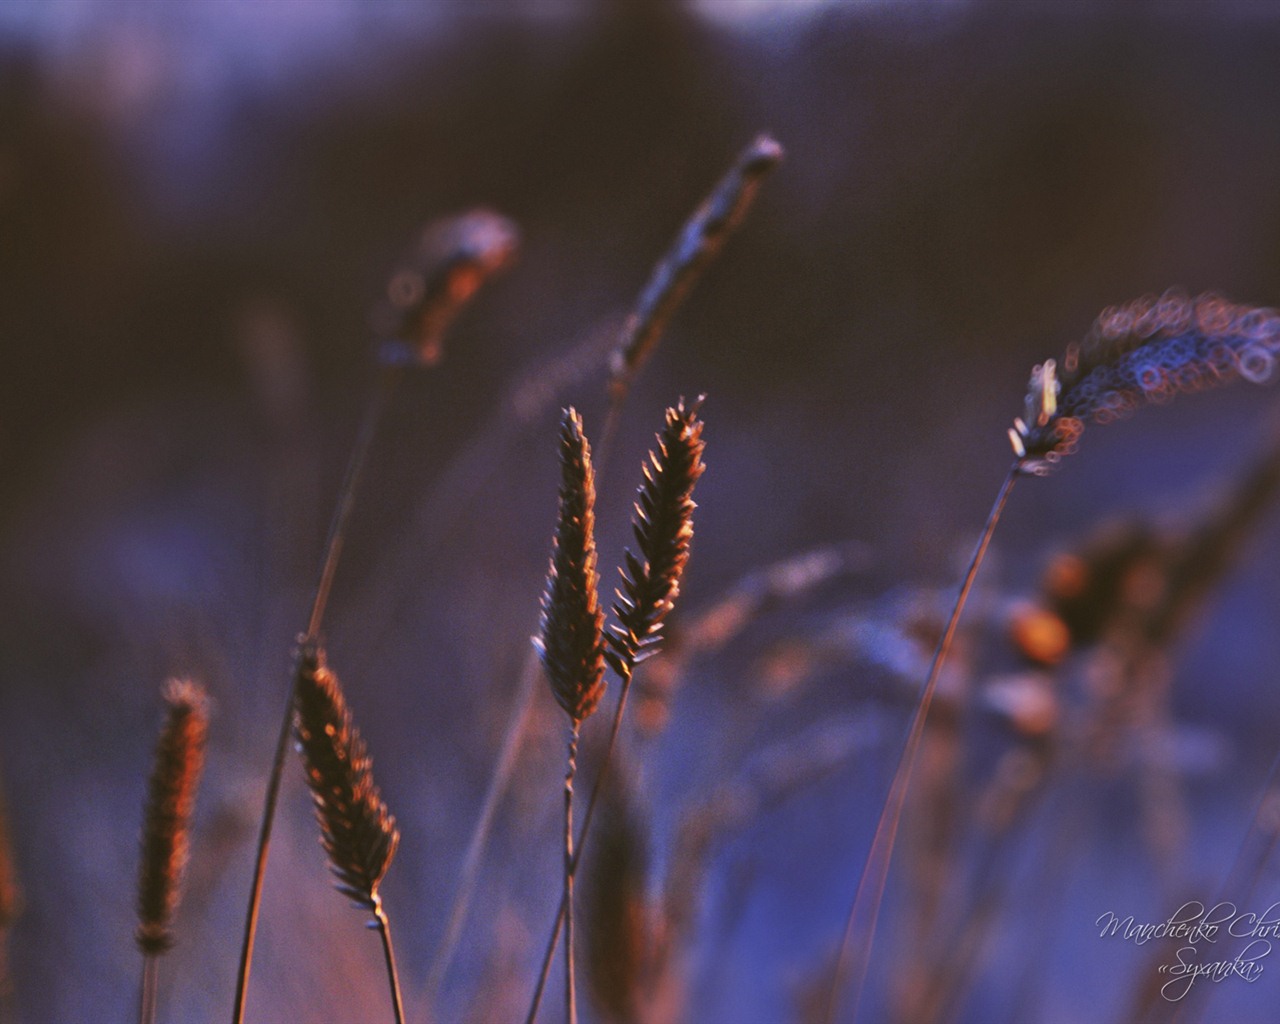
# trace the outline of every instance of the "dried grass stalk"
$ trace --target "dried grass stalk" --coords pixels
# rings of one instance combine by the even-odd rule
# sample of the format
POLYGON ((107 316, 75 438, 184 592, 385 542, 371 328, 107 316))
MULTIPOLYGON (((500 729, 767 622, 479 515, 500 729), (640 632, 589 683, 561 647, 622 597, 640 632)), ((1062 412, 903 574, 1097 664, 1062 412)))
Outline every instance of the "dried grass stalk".
POLYGON ((542 602, 541 635, 534 640, 555 698, 576 726, 595 710, 604 692, 603 610, 599 607, 597 561, 594 533, 595 484, 589 444, 584 434, 580 416, 571 408, 564 411, 560 436, 561 484, 559 494, 559 511, 550 566, 542 602))
POLYGON ((138 890, 138 926, 135 937, 141 951, 151 957, 164 953, 173 943, 171 924, 181 898, 182 880, 189 853, 189 833, 204 756, 209 705, 204 689, 192 681, 175 679, 168 682, 163 691, 169 708, 156 750, 144 820, 138 890))
POLYGON ((634 311, 628 319, 611 362, 610 390, 616 399, 626 391, 635 375, 656 344, 672 316, 708 264, 715 259, 728 238, 746 215, 764 178, 782 159, 783 149, 774 139, 762 133, 749 145, 707 198, 686 223, 673 245, 654 268, 634 311))
POLYGON ((519 244, 519 231, 512 221, 490 210, 477 209, 458 216, 429 224, 389 278, 385 299, 376 307, 373 318, 375 330, 389 341, 382 354, 383 362, 434 365, 441 357, 443 335, 477 290, 487 279, 511 264, 519 244))
POLYGON ((608 632, 606 658, 621 678, 628 681, 637 663, 655 653, 663 622, 679 594, 681 577, 688 559, 693 530, 693 488, 705 469, 702 456, 706 444, 702 439, 703 422, 697 416, 702 398, 686 408, 683 400, 667 410, 664 430, 658 436, 658 448, 643 465, 644 481, 636 500, 633 530, 640 556, 626 551, 622 586, 617 590, 614 611, 617 621, 608 632))
POLYGON ((321 831, 321 839, 339 890, 369 912, 376 912, 381 902, 377 890, 394 856, 400 838, 394 819, 389 813, 373 780, 369 755, 349 712, 338 678, 328 669, 322 648, 314 642, 304 642, 298 657, 295 698, 296 712, 295 730, 321 831))

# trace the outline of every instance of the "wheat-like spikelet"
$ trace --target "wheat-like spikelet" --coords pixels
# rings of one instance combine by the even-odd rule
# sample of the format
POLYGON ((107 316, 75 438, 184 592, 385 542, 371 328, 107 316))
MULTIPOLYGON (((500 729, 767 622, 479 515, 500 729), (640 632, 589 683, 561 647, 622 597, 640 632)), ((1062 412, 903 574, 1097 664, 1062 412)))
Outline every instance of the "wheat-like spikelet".
POLYGON ((574 723, 580 723, 595 710, 604 692, 603 612, 599 606, 594 533, 595 484, 589 443, 583 432, 581 417, 571 408, 564 411, 560 436, 561 483, 559 493, 559 510, 550 567, 542 600, 541 635, 534 640, 555 698, 574 723))
POLYGON ((1008 433, 1022 471, 1043 475, 1061 458, 1075 450, 1086 419, 1105 424, 1148 402, 1165 402, 1178 393, 1200 390, 1242 377, 1258 384, 1271 379, 1280 347, 1280 311, 1235 304, 1209 293, 1191 299, 1172 289, 1160 297, 1148 296, 1102 311, 1084 340, 1069 347, 1061 364, 1051 359, 1033 369, 1024 412, 1008 433))
POLYGON ((363 908, 377 914, 381 903, 377 890, 394 856, 400 838, 394 819, 389 813, 373 780, 369 755, 349 712, 338 678, 328 669, 322 648, 315 641, 304 641, 298 656, 295 697, 296 715, 295 730, 321 831, 321 839, 339 890, 363 908))
POLYGON ((383 362, 432 365, 440 360, 443 335, 480 286, 489 278, 506 267, 513 259, 519 243, 519 232, 513 222, 491 210, 479 209, 426 225, 413 249, 405 256, 388 281, 385 299, 374 311, 373 326, 388 342, 382 353, 383 362))
POLYGON ((657 439, 658 447, 644 464, 644 481, 636 499, 633 529, 640 556, 626 552, 622 586, 617 590, 614 611, 617 621, 608 632, 606 658, 622 679, 629 679, 637 663, 654 653, 661 636, 662 623, 677 598, 693 532, 693 488, 705 469, 702 459, 705 443, 702 439, 703 422, 697 417, 701 399, 686 407, 683 400, 667 410, 664 429, 657 439))
POLYGON ((208 714, 207 697, 202 687, 192 681, 175 679, 168 682, 163 692, 169 708, 156 750, 144 820, 138 890, 138 926, 135 938, 140 949, 149 956, 159 955, 172 946, 171 923, 180 900, 182 879, 189 852, 189 830, 203 763, 208 714))
POLYGON ((610 390, 616 395, 625 390, 662 335, 671 317, 708 264, 716 257, 728 238, 745 217, 765 176, 783 157, 783 148, 768 135, 762 134, 749 145, 707 198, 686 223, 673 245, 654 268, 634 311, 628 319, 611 362, 610 390))

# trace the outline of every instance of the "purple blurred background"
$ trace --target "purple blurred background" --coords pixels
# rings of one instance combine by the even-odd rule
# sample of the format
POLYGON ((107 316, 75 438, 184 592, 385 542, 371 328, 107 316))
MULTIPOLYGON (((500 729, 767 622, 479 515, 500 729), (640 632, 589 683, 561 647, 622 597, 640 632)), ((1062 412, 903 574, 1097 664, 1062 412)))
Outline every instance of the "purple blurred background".
MULTIPOLYGON (((751 752, 823 722, 870 722, 870 747, 732 834, 712 853, 687 968, 687 1020, 752 1023, 796 1019, 796 995, 834 949, 906 717, 883 668, 854 658, 776 693, 760 673, 779 648, 888 606, 905 588, 952 586, 1008 462, 1005 429, 1019 411, 1029 368, 1083 333, 1102 307, 1172 285, 1280 304, 1280 16, 1262 3, 773 2, 749 0, 478 3, 11 2, 0 6, 0 559, 0 765, 25 907, 10 936, 17 1021, 126 1020, 133 1012, 139 959, 131 941, 137 832, 164 677, 187 673, 207 683, 216 704, 179 945, 164 965, 162 1018, 198 1022, 228 1016, 257 815, 290 661, 342 467, 373 377, 368 313, 392 262, 423 220, 487 204, 522 225, 520 261, 457 323, 442 366, 407 383, 379 437, 330 610, 328 644, 405 837, 385 887, 415 1013, 456 875, 533 631, 555 507, 555 409, 513 420, 511 391, 539 367, 617 328, 655 259, 740 148, 765 129, 788 150, 750 217, 692 297, 634 390, 602 484, 601 564, 619 559, 636 470, 667 403, 705 391, 708 452, 683 615, 707 607, 746 573, 814 546, 858 544, 855 569, 754 627, 728 654, 692 663, 662 737, 645 749, 643 770, 659 868, 683 804, 738 771, 751 752)), ((1240 384, 1086 432, 1078 457, 1015 491, 979 596, 990 605, 1032 589, 1050 552, 1121 512, 1176 517, 1258 453, 1273 393, 1240 384)), ((1174 711, 1208 752, 1188 783, 1187 892, 1207 899, 1237 843, 1280 735, 1280 528, 1273 513, 1177 654, 1174 711)), ((957 1021, 1012 1019, 1017 978, 1039 972, 1038 1021, 1122 1020, 1143 951, 1099 940, 1092 921, 1107 909, 1163 917, 1125 786, 1089 788, 1089 825, 1052 916, 1025 885, 957 1021)), ((290 764, 248 1009, 252 1020, 382 1020, 378 946, 327 883, 299 772, 290 764)), ((439 1019, 479 1018, 477 990, 512 977, 519 1011, 554 903, 562 722, 541 690, 539 721, 504 809, 439 1019)), ((1213 1007, 1239 1021, 1271 1019, 1280 977, 1219 986, 1213 1007)), ((1018 863, 1033 863, 1063 837, 1051 809, 1035 820, 1018 863)), ((606 402, 598 374, 563 389, 598 430, 606 402)), ((879 943, 864 1015, 873 1019, 896 953, 891 935, 879 943)))

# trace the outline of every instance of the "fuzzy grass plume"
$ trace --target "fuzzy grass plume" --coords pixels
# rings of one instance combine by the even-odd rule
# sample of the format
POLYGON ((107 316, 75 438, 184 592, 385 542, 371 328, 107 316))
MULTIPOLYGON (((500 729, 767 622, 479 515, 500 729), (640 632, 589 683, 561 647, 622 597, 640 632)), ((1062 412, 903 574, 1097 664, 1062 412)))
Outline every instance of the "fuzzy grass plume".
POLYGON ((145 813, 138 891, 138 926, 135 939, 143 953, 152 956, 165 952, 173 943, 171 924, 181 897, 181 884, 189 854, 189 830, 203 763, 208 720, 207 697, 202 687, 190 681, 174 679, 165 686, 164 697, 168 705, 167 716, 158 742, 145 813))
POLYGON ((155 1019, 159 957, 173 945, 172 922, 181 898, 182 881, 189 854, 189 833, 204 757, 209 706, 204 689, 191 681, 175 679, 168 682, 163 691, 169 709, 157 744, 143 826, 137 900, 138 920, 135 939, 144 956, 140 1002, 140 1022, 147 1024, 155 1019))

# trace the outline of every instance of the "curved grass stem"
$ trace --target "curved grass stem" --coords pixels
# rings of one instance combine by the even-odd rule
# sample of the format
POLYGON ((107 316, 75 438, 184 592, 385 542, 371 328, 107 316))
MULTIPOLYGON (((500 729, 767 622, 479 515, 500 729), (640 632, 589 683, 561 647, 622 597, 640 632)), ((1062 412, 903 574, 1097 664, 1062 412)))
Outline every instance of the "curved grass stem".
MULTIPOLYGON (((380 367, 373 394, 353 446, 329 531, 322 567, 308 622, 306 638, 315 639, 321 627, 354 501, 378 425, 404 371, 403 365, 390 364, 380 367)), ((233 1014, 234 1024, 243 1024, 254 943, 273 825, 293 721, 293 685, 291 681, 274 753, 264 804, 238 971, 236 998, 233 1014)))
POLYGON ((826 1024, 835 1024, 844 987, 853 986, 851 1018, 855 1018, 870 957, 878 915, 886 884, 900 820, 917 752, 938 680, 971 589, 1011 490, 1022 468, 1022 461, 1015 461, 1008 472, 994 502, 963 579, 949 618, 935 651, 927 679, 916 707, 898 764, 885 800, 871 846, 846 923, 823 1019, 826 1024))

